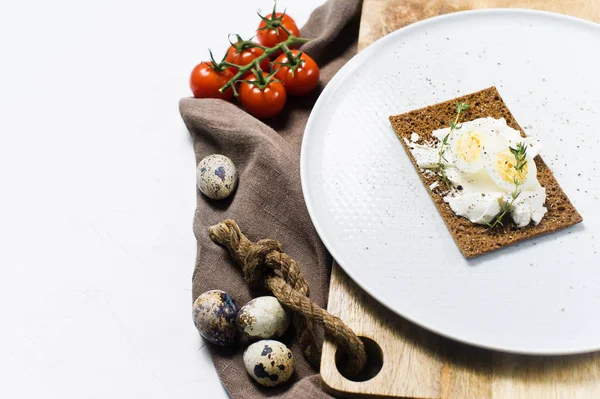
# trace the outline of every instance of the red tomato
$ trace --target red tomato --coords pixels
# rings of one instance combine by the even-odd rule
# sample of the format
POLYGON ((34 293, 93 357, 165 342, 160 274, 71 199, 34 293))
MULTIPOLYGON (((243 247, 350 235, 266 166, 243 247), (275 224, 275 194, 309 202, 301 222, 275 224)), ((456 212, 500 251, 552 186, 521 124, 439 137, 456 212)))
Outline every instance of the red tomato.
POLYGON ((271 21, 268 23, 263 20, 260 23, 257 30, 257 39, 259 43, 266 47, 273 47, 279 43, 287 40, 288 34, 280 27, 282 26, 294 36, 299 37, 300 33, 298 28, 294 20, 289 15, 281 13, 276 13, 274 19, 272 14, 267 15, 266 19, 271 21))
MULTIPOLYGON (((256 47, 252 47, 238 52, 233 45, 229 47, 227 54, 226 61, 237 65, 244 66, 250 63, 257 58, 264 54, 264 51, 260 48, 256 47)), ((261 70, 268 70, 270 61, 268 57, 259 63, 261 70)), ((233 67, 228 68, 233 74, 237 73, 237 68, 233 67)))
POLYGON ((190 77, 190 87, 195 98, 218 98, 228 100, 232 98, 234 94, 232 88, 229 88, 222 93, 218 91, 222 87, 235 75, 227 69, 219 71, 209 62, 204 62, 197 65, 193 70, 190 77))
MULTIPOLYGON (((274 117, 282 111, 285 105, 287 98, 286 92, 281 82, 272 81, 257 85, 245 82, 241 82, 238 90, 240 100, 245 109, 251 114, 258 118, 263 119, 274 117)), ((245 80, 261 83, 258 77, 253 74, 246 77, 245 80)), ((268 73, 262 73, 263 79, 268 76, 268 73)))
POLYGON ((291 61, 285 53, 281 54, 275 61, 273 65, 274 69, 280 67, 279 71, 276 73, 275 77, 283 82, 287 93, 293 96, 302 96, 311 92, 318 85, 320 74, 319 68, 314 60, 303 52, 299 58, 297 56, 300 52, 297 50, 290 50, 296 59, 291 61), (295 69, 291 66, 295 63, 299 63, 295 69), (293 64, 291 65, 284 65, 286 64, 293 64))

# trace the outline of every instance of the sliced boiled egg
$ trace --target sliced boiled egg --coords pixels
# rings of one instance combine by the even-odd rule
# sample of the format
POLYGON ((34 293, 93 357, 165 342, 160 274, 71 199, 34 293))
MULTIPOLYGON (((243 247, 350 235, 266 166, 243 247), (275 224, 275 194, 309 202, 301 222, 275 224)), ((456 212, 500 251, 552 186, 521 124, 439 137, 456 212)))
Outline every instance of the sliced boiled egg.
POLYGON ((527 153, 525 158, 526 162, 524 166, 518 171, 515 167, 517 164, 517 160, 510 148, 513 144, 504 137, 499 136, 490 139, 486 145, 483 155, 485 168, 492 180, 500 187, 510 192, 515 190, 516 182, 519 182, 519 186, 521 190, 530 188, 539 184, 537 180, 537 171, 535 163, 531 154, 527 153))
POLYGON ((477 172, 483 168, 483 151, 486 141, 486 135, 482 130, 468 129, 464 128, 454 130, 451 135, 449 140, 450 148, 450 152, 452 155, 452 160, 456 168, 464 172, 477 172))
POLYGON ((462 172, 473 173, 478 171, 484 168, 484 161, 482 156, 489 137, 494 138, 500 136, 505 129, 510 129, 503 118, 497 120, 493 118, 488 117, 462 123, 460 126, 453 130, 449 128, 438 130, 434 132, 434 136, 443 142, 443 137, 451 131, 448 140, 448 147, 446 159, 462 172))
MULTIPOLYGON (((546 192, 537 179, 537 172, 534 158, 541 150, 540 144, 535 138, 529 137, 524 138, 519 131, 508 126, 504 118, 495 119, 488 117, 465 122, 456 128, 447 127, 433 131, 432 135, 438 142, 434 145, 427 143, 420 145, 405 138, 406 143, 420 168, 427 169, 439 174, 440 153, 442 153, 443 177, 450 181, 455 189, 443 191, 443 199, 456 215, 464 217, 477 224, 489 224, 503 211, 505 204, 510 204, 510 215, 517 227, 525 227, 531 223, 538 224, 547 212, 545 205, 546 192), (515 152, 521 154, 525 151, 524 164, 517 169, 518 163, 515 152)), ((439 182, 435 182, 429 189, 433 190, 439 186, 439 182)))

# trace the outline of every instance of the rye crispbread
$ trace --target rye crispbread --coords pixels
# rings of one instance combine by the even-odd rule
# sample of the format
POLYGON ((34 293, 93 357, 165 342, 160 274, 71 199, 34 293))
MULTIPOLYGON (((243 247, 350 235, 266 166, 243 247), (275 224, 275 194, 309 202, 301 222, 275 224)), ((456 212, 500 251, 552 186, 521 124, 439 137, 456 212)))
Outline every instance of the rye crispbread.
POLYGON ((537 168, 537 176, 541 185, 546 188, 546 199, 545 206, 549 210, 537 226, 531 225, 518 229, 509 216, 504 217, 504 225, 490 229, 484 225, 475 224, 463 217, 457 216, 443 199, 443 194, 428 188, 431 184, 441 179, 434 175, 426 175, 417 165, 404 139, 410 140, 411 133, 415 132, 421 136, 420 143, 433 140, 432 131, 449 126, 448 122, 456 117, 456 102, 464 102, 470 105, 470 109, 462 112, 461 123, 484 117, 504 118, 509 126, 519 131, 526 138, 525 132, 517 123, 494 86, 484 90, 389 118, 392 125, 418 173, 463 255, 468 259, 527 239, 556 231, 581 222, 582 218, 561 188, 549 168, 539 155, 534 158, 537 168))

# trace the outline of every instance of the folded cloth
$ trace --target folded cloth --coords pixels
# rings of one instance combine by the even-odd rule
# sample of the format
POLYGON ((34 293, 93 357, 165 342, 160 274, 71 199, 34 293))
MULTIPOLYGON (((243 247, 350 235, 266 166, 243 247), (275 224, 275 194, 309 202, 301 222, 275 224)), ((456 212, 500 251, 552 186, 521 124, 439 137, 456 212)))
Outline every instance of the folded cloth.
MULTIPOLYGON (((253 242, 262 238, 272 238, 282 243, 286 253, 296 260, 309 284, 311 299, 322 307, 326 306, 330 271, 332 260, 315 231, 305 205, 300 183, 299 166, 301 142, 306 122, 319 93, 339 68, 355 54, 362 0, 330 0, 313 12, 308 22, 301 30, 301 36, 313 39, 301 48, 316 61, 321 69, 321 84, 314 94, 304 98, 289 98, 286 108, 279 117, 264 123, 251 116, 233 104, 221 100, 185 98, 180 101, 180 113, 192 137, 196 161, 214 153, 226 155, 236 164, 239 175, 239 185, 233 196, 223 201, 209 200, 197 191, 197 207, 194 217, 193 228, 197 241, 197 256, 193 279, 193 300, 203 292, 212 289, 220 289, 229 292, 240 307, 254 297, 265 293, 251 292, 239 270, 232 262, 226 250, 213 243, 208 236, 207 228, 225 219, 234 219, 253 242)), ((291 331, 281 339, 294 353, 296 371, 291 381, 278 388, 264 388, 255 383, 246 373, 242 357, 246 342, 230 348, 220 348, 207 343, 215 366, 224 386, 232 397, 248 399, 269 396, 285 398, 310 398, 329 397, 322 390, 318 372, 308 364, 295 340, 295 332, 291 331)))

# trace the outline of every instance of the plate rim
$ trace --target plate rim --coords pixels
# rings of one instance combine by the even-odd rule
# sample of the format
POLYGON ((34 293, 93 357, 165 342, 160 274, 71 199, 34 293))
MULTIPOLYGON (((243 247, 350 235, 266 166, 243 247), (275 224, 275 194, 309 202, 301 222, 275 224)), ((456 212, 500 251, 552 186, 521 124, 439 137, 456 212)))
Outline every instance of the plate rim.
POLYGON ((308 132, 316 130, 315 113, 353 72, 362 65, 366 58, 384 44, 409 31, 414 30, 449 19, 475 16, 480 15, 493 15, 506 14, 511 16, 542 17, 582 24, 595 29, 600 33, 600 24, 577 17, 553 12, 520 8, 488 8, 455 12, 436 16, 413 23, 388 34, 377 40, 356 54, 336 72, 319 96, 311 112, 305 127, 301 145, 300 162, 300 177, 303 196, 312 224, 324 245, 336 262, 353 281, 373 299, 397 315, 429 331, 451 340, 481 348, 507 353, 542 356, 575 355, 600 351, 600 342, 594 347, 578 349, 560 348, 553 350, 535 350, 524 348, 505 348, 495 345, 459 336, 450 335, 421 320, 417 315, 401 312, 390 304, 388 300, 380 295, 373 295, 377 291, 369 288, 349 267, 343 266, 343 262, 338 262, 337 259, 341 259, 337 250, 327 240, 324 235, 324 229, 317 218, 315 207, 309 198, 311 191, 309 187, 307 152, 307 143, 311 134, 308 132))

